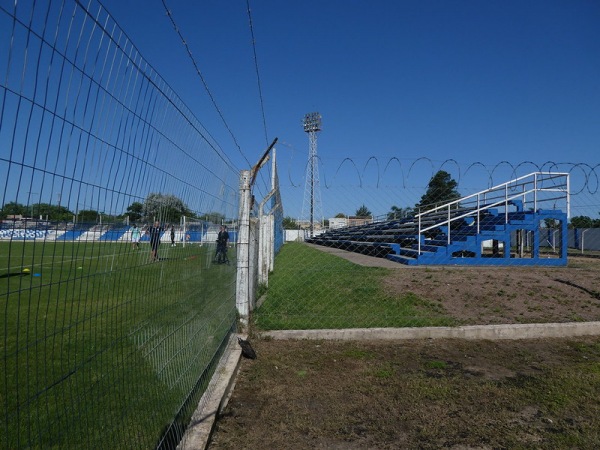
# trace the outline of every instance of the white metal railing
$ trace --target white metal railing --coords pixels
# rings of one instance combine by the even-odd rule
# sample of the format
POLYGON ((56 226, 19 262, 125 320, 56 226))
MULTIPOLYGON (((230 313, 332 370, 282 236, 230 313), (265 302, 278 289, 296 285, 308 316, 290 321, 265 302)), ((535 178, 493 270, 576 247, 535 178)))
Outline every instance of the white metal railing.
POLYGON ((569 173, 543 172, 533 172, 510 181, 430 209, 415 215, 418 222, 418 253, 421 254, 421 249, 424 233, 430 230, 447 225, 447 243, 451 243, 451 224, 456 221, 471 217, 475 219, 478 234, 480 230, 480 213, 493 208, 504 207, 505 223, 508 222, 509 207, 517 200, 521 201, 524 212, 530 200, 533 205, 530 210, 537 211, 541 205, 552 203, 552 209, 559 209, 556 204, 565 208, 568 219, 570 215, 569 173), (467 209, 463 214, 451 214, 460 209, 467 209), (434 218, 434 223, 423 226, 424 222, 434 218), (548 196, 549 193, 558 193, 558 196, 548 196), (448 214, 440 214, 446 210, 448 214))

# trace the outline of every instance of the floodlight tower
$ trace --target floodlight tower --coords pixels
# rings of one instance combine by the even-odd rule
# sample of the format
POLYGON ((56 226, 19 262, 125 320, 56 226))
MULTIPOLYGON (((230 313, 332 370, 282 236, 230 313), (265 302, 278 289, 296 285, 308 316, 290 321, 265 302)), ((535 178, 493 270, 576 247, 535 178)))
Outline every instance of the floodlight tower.
POLYGON ((317 112, 306 114, 302 121, 304 130, 309 136, 309 154, 306 172, 306 178, 302 212, 302 219, 306 220, 308 217, 310 230, 310 237, 314 237, 314 226, 315 220, 320 221, 322 215, 321 204, 320 188, 318 171, 317 148, 317 134, 321 129, 321 115, 317 112))

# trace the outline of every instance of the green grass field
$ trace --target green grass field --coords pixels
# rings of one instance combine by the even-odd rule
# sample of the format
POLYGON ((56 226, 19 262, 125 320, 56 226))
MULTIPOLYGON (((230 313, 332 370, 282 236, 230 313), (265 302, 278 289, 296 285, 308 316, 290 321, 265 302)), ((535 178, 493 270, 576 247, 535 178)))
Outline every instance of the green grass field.
POLYGON ((126 243, 94 242, 0 242, 0 334, 3 366, 0 383, 0 401, 4 418, 0 438, 0 448, 149 448, 155 446, 164 430, 191 394, 199 396, 196 388, 199 380, 235 322, 235 251, 230 251, 231 266, 212 264, 214 247, 193 245, 174 247, 162 243, 159 253, 161 261, 151 263, 149 244, 142 244, 138 251, 126 243))
POLYGON ((359 266, 341 258, 311 248, 301 243, 286 243, 276 257, 275 264, 276 269, 270 277, 265 301, 254 315, 255 324, 259 329, 268 330, 291 329, 331 329, 373 327, 441 326, 455 325, 455 321, 441 313, 432 305, 410 292, 400 296, 389 295, 382 283, 383 278, 390 273, 389 269, 359 266))

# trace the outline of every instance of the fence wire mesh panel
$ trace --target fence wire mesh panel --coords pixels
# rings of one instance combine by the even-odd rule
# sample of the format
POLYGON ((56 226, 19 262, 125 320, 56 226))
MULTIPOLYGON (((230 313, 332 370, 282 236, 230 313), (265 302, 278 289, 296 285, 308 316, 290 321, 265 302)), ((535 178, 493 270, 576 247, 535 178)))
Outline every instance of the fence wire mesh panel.
MULTIPOLYGON (((462 165, 453 160, 438 162, 422 158, 415 160, 392 159, 381 161, 373 157, 362 161, 346 159, 338 164, 321 162, 323 215, 310 225, 302 216, 292 216, 294 211, 300 212, 304 186, 300 180, 289 176, 290 183, 284 186, 286 242, 276 259, 263 302, 253 316, 259 329, 298 329, 456 325, 464 323, 460 317, 449 313, 442 298, 456 296, 466 284, 481 286, 480 302, 492 302, 484 296, 493 291, 502 297, 502 283, 510 282, 510 278, 493 275, 511 273, 532 274, 550 266, 557 278, 571 279, 569 269, 583 256, 591 260, 599 255, 596 230, 599 225, 598 165, 583 163, 501 163, 490 166, 479 163, 462 165), (486 289, 488 283, 498 287, 486 289)), ((590 292, 598 292, 597 272, 589 273, 582 286, 590 292)), ((538 322, 552 319, 524 314, 521 320, 538 322)))
POLYGON ((235 251, 229 250, 227 264, 215 264, 219 225, 228 224, 229 242, 235 242, 238 204, 238 171, 194 115, 141 55, 98 1, 2 2, 0 4, 0 197, 2 202, 0 236, 0 331, 2 362, 0 381, 1 415, 0 448, 130 448, 175 447, 205 387, 215 362, 236 325, 235 284, 235 251))

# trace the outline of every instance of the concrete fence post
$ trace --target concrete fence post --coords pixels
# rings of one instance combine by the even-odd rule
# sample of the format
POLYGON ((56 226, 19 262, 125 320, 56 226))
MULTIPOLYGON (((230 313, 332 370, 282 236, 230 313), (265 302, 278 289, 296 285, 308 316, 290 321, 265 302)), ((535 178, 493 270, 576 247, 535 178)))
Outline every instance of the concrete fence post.
POLYGON ((237 268, 236 291, 236 305, 241 321, 244 326, 248 326, 249 308, 249 245, 250 223, 251 197, 251 175, 249 170, 242 170, 240 178, 240 193, 239 218, 239 230, 237 250, 237 268))

